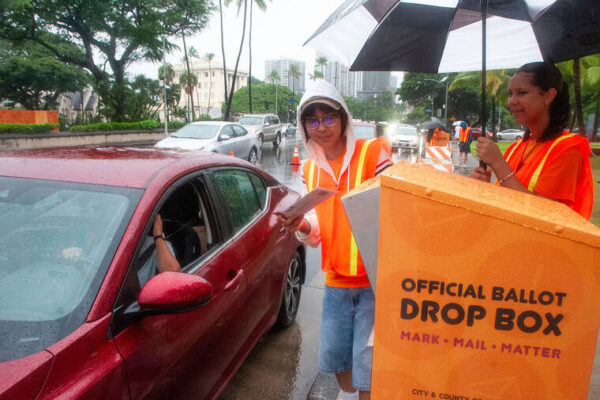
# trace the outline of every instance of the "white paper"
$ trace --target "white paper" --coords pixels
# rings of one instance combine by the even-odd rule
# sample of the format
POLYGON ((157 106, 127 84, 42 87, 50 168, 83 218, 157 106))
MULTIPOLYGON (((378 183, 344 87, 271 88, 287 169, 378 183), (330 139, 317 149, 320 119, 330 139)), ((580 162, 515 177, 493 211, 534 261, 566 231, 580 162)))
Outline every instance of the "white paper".
POLYGON ((293 204, 283 211, 279 212, 282 216, 288 218, 305 214, 316 206, 330 197, 337 192, 332 190, 317 187, 303 196, 299 199, 293 204))

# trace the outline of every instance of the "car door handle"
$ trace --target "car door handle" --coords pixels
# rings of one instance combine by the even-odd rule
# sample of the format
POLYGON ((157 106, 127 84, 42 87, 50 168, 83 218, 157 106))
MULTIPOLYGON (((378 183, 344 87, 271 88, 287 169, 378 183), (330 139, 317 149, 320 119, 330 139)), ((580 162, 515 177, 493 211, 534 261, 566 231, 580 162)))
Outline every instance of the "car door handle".
POLYGON ((229 274, 234 273, 236 274, 226 283, 226 284, 224 288, 225 291, 236 290, 239 286, 240 281, 244 274, 244 271, 245 270, 241 269, 237 271, 229 270, 229 274))

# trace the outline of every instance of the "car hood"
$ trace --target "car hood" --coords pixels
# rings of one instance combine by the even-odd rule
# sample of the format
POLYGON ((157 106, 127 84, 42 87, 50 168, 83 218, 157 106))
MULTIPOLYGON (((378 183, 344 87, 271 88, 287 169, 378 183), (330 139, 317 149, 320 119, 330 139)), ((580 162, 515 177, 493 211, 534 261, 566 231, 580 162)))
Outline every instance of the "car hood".
POLYGON ((169 137, 162 140, 155 144, 155 147, 160 148, 178 148, 188 150, 198 150, 206 147, 215 143, 213 139, 203 139, 181 138, 169 137))
POLYGON ((241 125, 249 131, 255 131, 262 127, 262 125, 247 125, 243 124, 245 125, 241 125))
POLYGON ((397 134, 395 135, 393 135, 392 138, 394 140, 403 140, 416 141, 418 140, 418 136, 411 135, 397 134))
POLYGON ((0 397, 4 398, 19 398, 23 399, 27 398, 34 399, 40 391, 46 379, 52 363, 53 355, 46 351, 42 351, 26 357, 1 363, 0 364, 0 375, 2 378, 0 381, 0 397))

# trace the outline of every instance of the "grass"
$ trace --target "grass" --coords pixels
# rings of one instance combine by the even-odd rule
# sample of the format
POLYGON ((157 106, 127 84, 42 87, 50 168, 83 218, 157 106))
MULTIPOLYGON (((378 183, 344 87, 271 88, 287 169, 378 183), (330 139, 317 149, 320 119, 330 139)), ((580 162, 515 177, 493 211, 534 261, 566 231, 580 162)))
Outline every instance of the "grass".
MULTIPOLYGON (((594 201, 592 213, 590 221, 594 224, 600 228, 600 156, 595 156, 590 158, 592 170, 594 186, 594 201)), ((501 151, 503 154, 506 149, 512 142, 499 142, 498 144, 501 151)), ((591 147, 594 148, 600 149, 600 142, 591 143, 591 147)), ((471 150, 473 155, 476 155, 475 148, 475 141, 471 145, 471 150)))

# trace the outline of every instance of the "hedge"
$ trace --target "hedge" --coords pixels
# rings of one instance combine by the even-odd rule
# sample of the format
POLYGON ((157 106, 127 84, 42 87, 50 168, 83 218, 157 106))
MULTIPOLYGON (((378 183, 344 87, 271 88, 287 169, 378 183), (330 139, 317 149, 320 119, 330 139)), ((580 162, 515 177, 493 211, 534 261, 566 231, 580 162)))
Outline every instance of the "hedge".
POLYGON ((43 133, 52 131, 58 127, 58 123, 29 124, 18 124, 0 123, 0 133, 43 133))
POLYGON ((74 125, 70 127, 69 131, 81 131, 85 132, 96 131, 104 131, 127 130, 152 130, 158 128, 160 125, 158 121, 154 120, 144 120, 146 121, 134 122, 118 122, 96 123, 85 125, 74 125))

